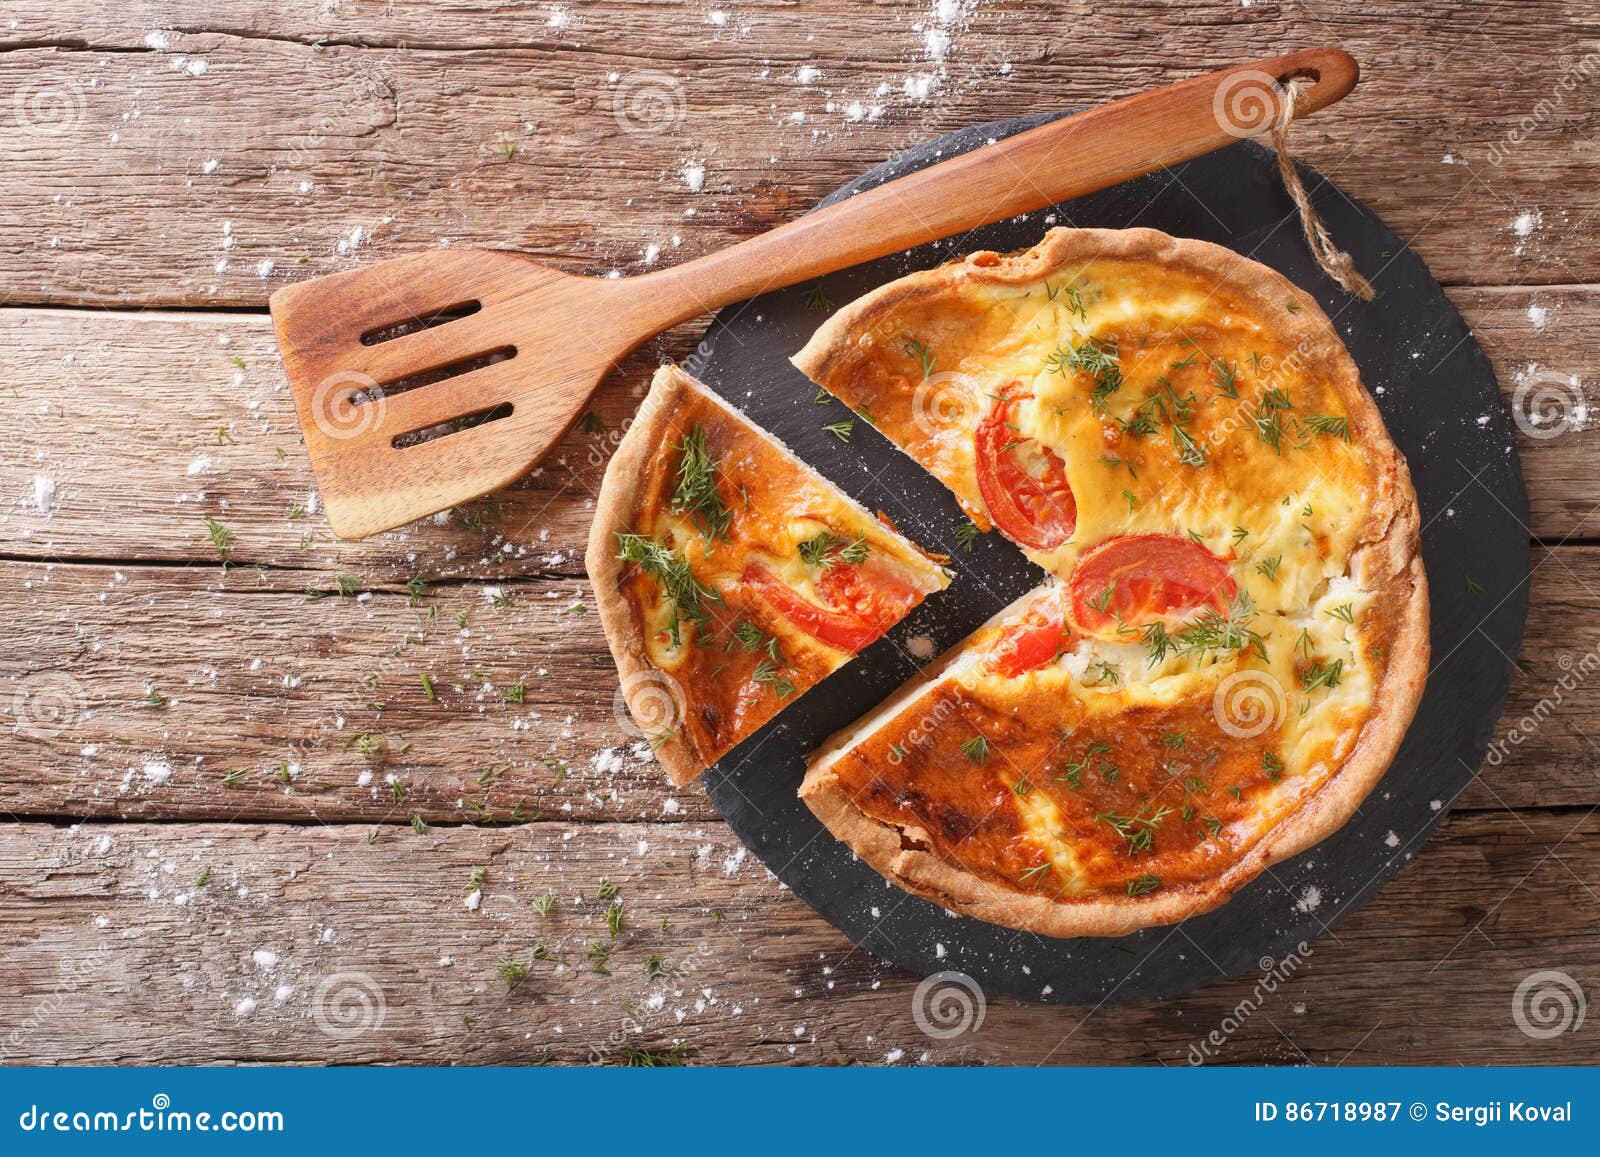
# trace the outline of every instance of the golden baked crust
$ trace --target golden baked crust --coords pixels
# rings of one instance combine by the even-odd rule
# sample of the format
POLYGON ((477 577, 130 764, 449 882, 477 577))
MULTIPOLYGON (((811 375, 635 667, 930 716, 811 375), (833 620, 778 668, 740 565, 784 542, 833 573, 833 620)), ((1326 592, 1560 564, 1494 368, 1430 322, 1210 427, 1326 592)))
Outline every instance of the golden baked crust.
POLYGON ((930 671, 813 755, 801 794, 827 827, 888 878, 955 911, 1053 936, 1116 935, 1210 910, 1270 865, 1304 850, 1342 826, 1386 770, 1412 717, 1426 680, 1428 607, 1416 502, 1407 471, 1340 340, 1313 300, 1277 274, 1226 249, 1145 230, 1057 230, 1018 255, 983 253, 891 283, 847 307, 822 327, 794 362, 948 484, 981 529, 997 523, 1055 577, 965 641, 930 671))
POLYGON ((586 559, 598 610, 621 677, 622 700, 675 784, 693 778, 949 580, 942 569, 897 532, 839 492, 777 442, 676 367, 665 366, 655 375, 650 393, 609 464, 601 486, 586 559), (855 618, 830 609, 841 590, 849 593, 855 618))

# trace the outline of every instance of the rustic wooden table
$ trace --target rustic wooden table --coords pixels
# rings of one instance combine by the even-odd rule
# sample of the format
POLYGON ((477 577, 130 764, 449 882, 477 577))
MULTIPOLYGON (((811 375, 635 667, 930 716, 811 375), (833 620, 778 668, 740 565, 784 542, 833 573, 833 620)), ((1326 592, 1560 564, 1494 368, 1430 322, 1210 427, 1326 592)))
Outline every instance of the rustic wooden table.
POLYGON ((1595 613, 1600 607, 1600 463, 1583 398, 1600 370, 1596 154, 1600 11, 1580 4, 939 0, 536 3, 11 0, 0 15, 0 316, 8 451, 0 459, 0 919, 0 1057, 9 1062, 388 1062, 993 1063, 1183 1062, 1214 1029, 1220 1063, 1571 1062, 1593 1059, 1595 1025, 1554 1035, 1519 1029, 1513 995, 1529 974, 1556 969, 1592 991, 1600 979, 1600 856, 1595 613), (913 977, 856 950, 746 856, 696 786, 671 791, 612 715, 612 670, 580 560, 600 471, 654 364, 691 350, 700 325, 683 326, 632 356, 541 472, 495 498, 363 543, 336 542, 320 513, 264 307, 285 282, 443 243, 507 245, 574 270, 631 273, 686 258, 789 219, 860 170, 918 140, 979 121, 1114 97, 1240 60, 1318 43, 1345 45, 1367 71, 1352 98, 1301 128, 1304 158, 1376 209, 1428 261, 1487 349, 1520 422, 1536 547, 1528 641, 1506 720, 1530 717, 1393 885, 1319 941, 1289 982, 1266 994, 1247 976, 1157 1004, 1051 1009, 990 1000, 981 1028, 935 1037, 916 1027, 913 977), (602 880, 620 891, 624 926, 607 929, 602 880))

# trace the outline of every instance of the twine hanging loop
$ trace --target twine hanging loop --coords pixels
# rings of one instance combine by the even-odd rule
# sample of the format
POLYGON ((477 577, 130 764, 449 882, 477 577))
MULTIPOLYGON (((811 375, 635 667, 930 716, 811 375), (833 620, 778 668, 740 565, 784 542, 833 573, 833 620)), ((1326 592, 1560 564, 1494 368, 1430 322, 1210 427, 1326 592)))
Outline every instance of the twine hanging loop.
POLYGON ((1292 76, 1280 82, 1279 113, 1271 129, 1271 138, 1284 186, 1297 207, 1305 239, 1320 267, 1347 291, 1365 301, 1371 301, 1375 295, 1372 285, 1357 269, 1351 256, 1339 248, 1313 207, 1292 157, 1289 141, 1291 127, 1295 119, 1300 91, 1316 82, 1307 77, 1292 76))

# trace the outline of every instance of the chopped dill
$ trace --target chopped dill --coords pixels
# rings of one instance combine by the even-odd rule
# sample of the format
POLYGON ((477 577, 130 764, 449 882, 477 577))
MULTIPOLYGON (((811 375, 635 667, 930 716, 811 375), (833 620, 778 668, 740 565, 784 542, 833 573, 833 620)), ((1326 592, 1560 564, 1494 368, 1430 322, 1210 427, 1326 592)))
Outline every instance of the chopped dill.
POLYGON ((707 448, 705 429, 697 425, 690 429, 676 448, 680 456, 677 474, 677 486, 670 504, 672 512, 689 516, 704 535, 709 539, 726 537, 733 515, 716 488, 717 461, 707 448))
POLYGON ((836 565, 858 565, 866 559, 870 550, 863 533, 850 541, 824 529, 811 539, 801 542, 798 547, 799 556, 809 565, 829 569, 836 565))

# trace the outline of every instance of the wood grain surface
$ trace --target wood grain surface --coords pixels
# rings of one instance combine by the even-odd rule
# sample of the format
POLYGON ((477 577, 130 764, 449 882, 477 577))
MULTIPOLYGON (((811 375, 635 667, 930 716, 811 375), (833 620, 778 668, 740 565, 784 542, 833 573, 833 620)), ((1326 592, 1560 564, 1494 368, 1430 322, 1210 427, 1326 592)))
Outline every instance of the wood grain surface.
POLYGON ((1592 1059, 1595 1025, 1539 1040, 1518 1029, 1512 994, 1534 971, 1559 970, 1592 993, 1600 982, 1599 701, 1586 684, 1600 676, 1600 457, 1587 399, 1600 372, 1600 255, 1592 243, 1600 13, 1554 0, 1496 4, 871 2, 370 4, 12 0, 0 21, 0 399, 10 432, 0 480, 0 1061, 51 1062, 746 1063, 1571 1063, 1592 1059), (691 351, 702 324, 683 324, 629 357, 539 472, 491 498, 362 543, 335 541, 321 512, 264 307, 286 282, 445 244, 507 246, 569 271, 639 273, 706 252, 788 220, 885 155, 962 125, 1125 95, 1239 61, 1322 43, 1346 47, 1364 68, 1354 94, 1296 131, 1302 157, 1376 210, 1432 266, 1490 356, 1519 425, 1536 544, 1529 638, 1491 757, 1436 836, 1368 907, 1316 942, 1269 993, 1250 975, 1154 1005, 1048 1008, 988 1000, 981 1024, 944 1036, 916 979, 853 948, 744 854, 696 786, 672 791, 612 709, 614 680, 580 560, 599 476, 656 363, 691 351), (600 882, 615 885, 621 923, 613 940, 600 882))

